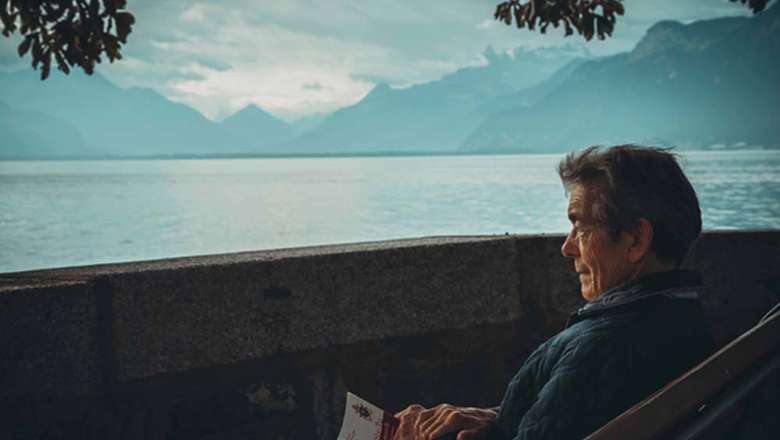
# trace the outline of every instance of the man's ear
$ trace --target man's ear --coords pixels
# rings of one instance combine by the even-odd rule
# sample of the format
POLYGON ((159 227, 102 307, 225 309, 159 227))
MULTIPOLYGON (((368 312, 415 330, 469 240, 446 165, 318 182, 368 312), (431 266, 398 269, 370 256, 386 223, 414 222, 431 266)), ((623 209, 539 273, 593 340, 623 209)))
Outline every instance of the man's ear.
POLYGON ((631 233, 632 239, 632 243, 628 250, 628 258, 631 263, 636 263, 642 260, 651 252, 654 233, 653 227, 649 220, 640 217, 635 224, 633 232, 631 233))

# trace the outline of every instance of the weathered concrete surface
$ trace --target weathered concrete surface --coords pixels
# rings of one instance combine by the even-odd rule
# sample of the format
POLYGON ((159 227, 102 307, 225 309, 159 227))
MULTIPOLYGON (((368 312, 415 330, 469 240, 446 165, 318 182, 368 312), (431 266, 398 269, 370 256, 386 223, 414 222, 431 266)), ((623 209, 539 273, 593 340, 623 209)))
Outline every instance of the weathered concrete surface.
POLYGON ((520 300, 523 307, 520 321, 522 325, 532 328, 542 329, 545 338, 549 336, 551 331, 563 328, 570 313, 575 310, 584 303, 579 292, 578 278, 574 269, 573 260, 562 257, 561 248, 564 240, 564 236, 531 236, 519 237, 515 242, 518 256, 515 269, 518 275, 520 300))
POLYGON ((97 302, 96 291, 89 282, 22 278, 0 282, 0 398, 40 392, 75 392, 94 390, 101 382, 97 302))
MULTIPOLYGON (((497 405, 505 385, 525 356, 542 341, 562 327, 569 313, 581 303, 571 261, 560 256, 561 235, 435 238, 222 255, 0 275, 0 417, 0 438, 301 438, 333 439, 342 414, 344 394, 349 389, 394 411, 413 401, 431 405, 440 401, 474 405, 497 405)), ((706 233, 687 264, 700 270, 712 291, 705 301, 721 344, 753 324, 780 296, 780 231, 706 233)))
POLYGON ((774 230, 765 231, 733 231, 711 232, 698 242, 688 259, 687 266, 700 271, 708 291, 705 304, 716 340, 719 345, 724 345, 757 322, 769 308, 780 301, 780 231, 774 230))
POLYGON ((507 322, 518 316, 519 304, 516 289, 513 239, 484 240, 432 240, 413 247, 373 249, 358 245, 333 254, 297 252, 295 257, 260 258, 252 261, 167 268, 112 275, 108 280, 112 296, 117 382, 163 373, 236 362, 287 352, 293 352, 493 322, 507 322))
POLYGON ((472 405, 491 406, 499 403, 506 380, 527 353, 520 353, 514 347, 520 334, 510 324, 482 326, 378 341, 366 341, 350 345, 277 356, 222 366, 198 369, 115 385, 111 390, 89 396, 50 395, 0 401, 0 438, 38 438, 132 439, 159 438, 180 439, 211 438, 334 439, 342 413, 345 393, 349 389, 396 412, 412 401, 430 405, 443 401, 472 405))

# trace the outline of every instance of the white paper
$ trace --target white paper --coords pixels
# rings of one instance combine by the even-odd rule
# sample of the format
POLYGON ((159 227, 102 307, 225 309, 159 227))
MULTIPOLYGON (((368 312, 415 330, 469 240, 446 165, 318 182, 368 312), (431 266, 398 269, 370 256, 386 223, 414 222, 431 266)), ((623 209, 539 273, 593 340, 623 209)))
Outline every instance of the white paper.
POLYGON ((394 434, 397 427, 398 421, 389 413, 351 393, 347 393, 347 398, 344 416, 340 432, 338 436, 338 440, 392 440, 394 434))

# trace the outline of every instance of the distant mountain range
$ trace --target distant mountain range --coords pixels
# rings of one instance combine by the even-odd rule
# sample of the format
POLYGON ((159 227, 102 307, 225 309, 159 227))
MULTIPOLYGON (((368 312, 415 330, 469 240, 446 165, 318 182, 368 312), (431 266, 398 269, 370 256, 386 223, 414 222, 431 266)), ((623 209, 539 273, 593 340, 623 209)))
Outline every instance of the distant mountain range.
POLYGON ((540 82, 567 63, 586 54, 579 50, 566 46, 556 49, 519 50, 512 54, 498 54, 490 48, 485 51, 486 65, 461 69, 439 80, 403 89, 394 89, 384 84, 379 85, 358 103, 329 115, 312 115, 290 124, 276 118, 252 104, 220 122, 210 121, 191 108, 171 101, 149 89, 116 87, 97 73, 91 78, 76 71, 68 77, 54 75, 43 83, 30 70, 0 75, 0 98, 6 104, 1 108, 4 126, 32 112, 39 115, 34 125, 18 126, 6 132, 0 142, 0 157, 13 158, 60 156, 158 156, 181 155, 282 154, 325 154, 329 153, 455 150, 463 140, 482 120, 479 109, 503 94, 511 93, 540 82), (47 136, 35 136, 30 133, 49 132, 47 136), (58 136, 51 135, 56 124, 58 136))
POLYGON ((67 152, 73 155, 92 155, 96 152, 89 148, 79 130, 71 124, 61 119, 36 111, 15 110, 0 100, 0 153, 0 159, 4 157, 48 157, 62 155, 61 146, 67 145, 67 152))
POLYGON ((635 142, 703 148, 728 145, 780 147, 780 127, 776 117, 780 96, 780 34, 780 8, 774 6, 753 18, 734 17, 683 24, 664 20, 654 25, 632 51, 605 58, 594 58, 574 48, 523 50, 501 55, 489 48, 484 53, 487 64, 460 69, 438 80, 398 90, 381 83, 357 103, 328 115, 313 115, 290 125, 251 104, 221 122, 213 122, 186 105, 173 102, 150 89, 116 87, 97 73, 92 78, 74 71, 69 77, 54 75, 43 83, 30 71, 0 75, 0 158, 265 154, 332 154, 434 152, 561 152, 593 144, 635 142))
MULTIPOLYGON (((220 123, 210 121, 195 110, 183 104, 173 102, 152 90, 140 88, 121 89, 97 73, 89 77, 75 70, 70 76, 54 75, 42 83, 33 72, 23 71, 10 74, 0 74, 0 126, 3 134, 0 138, 0 158, 144 156, 249 154, 266 153, 268 145, 275 145, 300 134, 301 128, 277 119, 253 105, 248 106, 220 123)), ((305 120, 301 125, 310 126, 318 121, 305 120)))
POLYGON ((276 118, 253 104, 251 104, 222 121, 221 126, 229 132, 237 142, 237 144, 256 152, 263 152, 265 147, 275 145, 290 139, 296 134, 292 127, 287 123, 276 118))
POLYGON ((285 151, 303 153, 329 152, 338 153, 376 151, 393 152, 416 151, 438 152, 456 150, 467 136, 484 120, 485 111, 498 98, 540 83, 561 67, 587 54, 567 46, 557 49, 516 50, 513 54, 499 54, 489 47, 484 53, 487 65, 463 68, 438 80, 402 89, 395 89, 380 83, 360 102, 335 112, 316 129, 285 144, 285 151))
POLYGON ((532 105, 519 106, 490 115, 463 143, 462 150, 504 152, 569 151, 593 144, 608 144, 632 142, 705 148, 738 145, 780 147, 780 124, 777 116, 780 100, 780 8, 773 6, 760 15, 748 18, 736 17, 695 22, 687 25, 667 20, 655 24, 631 52, 585 62, 571 70, 555 88, 532 105))
POLYGON ((48 155, 53 151, 59 152, 59 156, 81 155, 86 147, 97 155, 140 155, 161 154, 216 153, 223 147, 227 136, 225 130, 203 117, 200 113, 185 105, 172 102, 151 90, 138 88, 120 89, 98 74, 89 77, 77 71, 66 77, 57 74, 42 82, 28 70, 0 77, 0 98, 15 112, 34 112, 48 116, 36 122, 37 128, 12 137, 4 136, 0 148, 2 156, 33 156, 48 155), (83 142, 76 142, 71 135, 58 139, 47 135, 54 143, 36 143, 30 148, 23 148, 20 141, 27 134, 49 132, 51 117, 67 125, 68 131, 77 133, 83 142))

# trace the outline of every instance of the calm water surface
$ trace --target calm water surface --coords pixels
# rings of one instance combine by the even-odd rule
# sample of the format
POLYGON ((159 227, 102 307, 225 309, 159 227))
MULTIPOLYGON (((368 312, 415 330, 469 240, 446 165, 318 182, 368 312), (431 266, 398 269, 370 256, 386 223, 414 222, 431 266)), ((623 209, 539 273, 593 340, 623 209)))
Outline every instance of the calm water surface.
MULTIPOLYGON (((53 267, 309 245, 438 235, 566 232, 566 200, 554 169, 561 155, 488 156, 258 159, 103 161, 0 161, 0 272, 53 267)), ((683 164, 701 199, 705 229, 780 228, 780 152, 701 152, 685 154, 683 164)))

